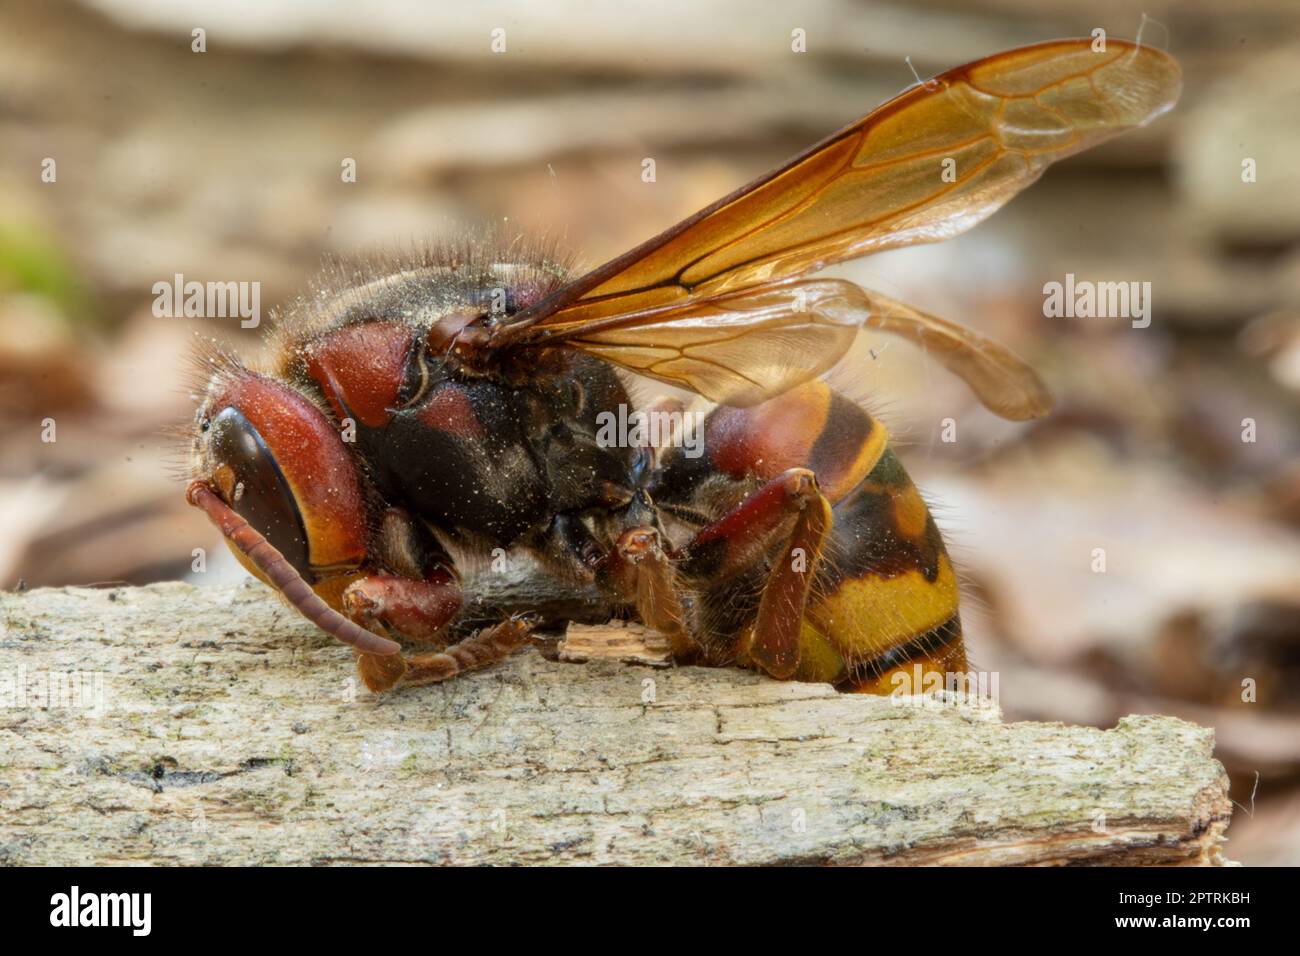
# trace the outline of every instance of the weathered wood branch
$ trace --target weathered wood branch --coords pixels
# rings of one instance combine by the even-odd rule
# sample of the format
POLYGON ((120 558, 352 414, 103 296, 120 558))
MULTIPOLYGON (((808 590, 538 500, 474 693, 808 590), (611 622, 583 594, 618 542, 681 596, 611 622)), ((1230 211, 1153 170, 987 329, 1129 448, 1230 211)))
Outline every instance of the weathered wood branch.
POLYGON ((1130 717, 1111 730, 1001 721, 995 709, 964 704, 905 706, 883 699, 838 695, 824 685, 780 683, 737 670, 663 669, 606 661, 567 663, 528 649, 503 665, 444 684, 375 698, 357 687, 348 650, 327 640, 257 585, 222 589, 170 584, 123 590, 55 589, 0 595, 0 861, 16 864, 429 862, 436 863, 1216 863, 1230 812, 1226 775, 1212 755, 1213 731, 1167 717, 1130 717))

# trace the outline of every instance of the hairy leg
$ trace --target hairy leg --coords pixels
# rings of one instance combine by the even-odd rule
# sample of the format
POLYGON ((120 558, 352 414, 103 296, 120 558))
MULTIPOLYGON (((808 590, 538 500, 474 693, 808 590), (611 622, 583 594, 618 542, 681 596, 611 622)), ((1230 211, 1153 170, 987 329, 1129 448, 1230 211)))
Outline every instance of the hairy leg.
POLYGON ((830 502, 821 494, 813 471, 793 467, 767 483, 717 521, 701 530, 685 549, 684 572, 706 580, 723 580, 750 566, 779 545, 779 552, 769 571, 754 624, 739 640, 737 655, 781 680, 793 676, 799 664, 799 637, 808 596, 832 521, 830 502))
POLYGON ((525 643, 532 627, 521 618, 511 618, 497 625, 483 629, 444 650, 406 657, 401 655, 386 657, 364 654, 358 654, 358 670, 367 686, 372 692, 382 692, 396 685, 417 686, 444 681, 471 670, 478 669, 506 658, 525 643))

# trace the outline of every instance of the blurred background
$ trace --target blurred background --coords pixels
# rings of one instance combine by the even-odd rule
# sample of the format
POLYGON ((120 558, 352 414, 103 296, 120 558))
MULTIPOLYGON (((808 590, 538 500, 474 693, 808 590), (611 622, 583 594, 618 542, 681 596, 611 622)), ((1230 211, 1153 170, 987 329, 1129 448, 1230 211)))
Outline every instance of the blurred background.
MULTIPOLYGON (((391 249, 492 219, 561 237, 588 267, 622 251, 785 159, 914 82, 906 57, 922 76, 1020 44, 1103 29, 1131 39, 1142 23, 1136 4, 1103 0, 926 0, 908 3, 661 0, 635 9, 579 0, 439 6, 406 0, 367 4, 233 0, 216 6, 177 0, 0 1, 0 587, 146 582, 187 576, 193 547, 209 547, 212 577, 235 573, 205 520, 185 506, 162 429, 190 418, 184 356, 196 331, 256 352, 264 329, 241 331, 238 319, 155 318, 153 283, 172 280, 260 282, 263 312, 299 292, 325 255, 391 249), (194 28, 206 30, 206 53, 192 51, 194 28), (356 183, 341 179, 343 160, 356 160, 356 183), (656 181, 641 181, 645 157, 656 160, 656 181), (805 31, 807 52, 793 52, 793 30, 805 31)), ((1000 699, 1009 719, 1054 719, 1108 727, 1127 712, 1169 712, 1215 728, 1238 806, 1227 853, 1246 863, 1300 863, 1300 107, 1300 9, 1287 0, 1186 0, 1145 0, 1144 42, 1166 47, 1183 62, 1187 84, 1180 107, 1151 126, 1061 164, 987 223, 953 242, 875 256, 835 271, 1000 338, 1041 370, 1059 400, 1056 414, 1032 426, 1002 422, 980 407, 963 385, 906 343, 865 336, 840 369, 905 444, 903 460, 932 501, 967 577, 970 655, 978 667, 1000 671, 1000 699), (1152 325, 1139 330, 1123 319, 1044 318, 1043 286, 1070 273, 1083 280, 1151 282, 1152 325)))

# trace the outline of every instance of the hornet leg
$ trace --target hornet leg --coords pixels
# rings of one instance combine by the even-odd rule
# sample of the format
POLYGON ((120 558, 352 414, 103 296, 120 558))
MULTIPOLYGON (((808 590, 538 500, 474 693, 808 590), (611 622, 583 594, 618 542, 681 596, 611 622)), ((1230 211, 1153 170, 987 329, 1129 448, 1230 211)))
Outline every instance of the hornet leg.
POLYGON ((716 582, 750 566, 778 543, 784 543, 768 574, 753 626, 741 637, 737 654, 778 679, 789 679, 798 668, 800 633, 807 599, 832 522, 831 503, 820 493, 814 472, 804 468, 791 468, 759 489, 716 522, 702 529, 685 549, 684 573, 693 576, 705 576, 716 582))

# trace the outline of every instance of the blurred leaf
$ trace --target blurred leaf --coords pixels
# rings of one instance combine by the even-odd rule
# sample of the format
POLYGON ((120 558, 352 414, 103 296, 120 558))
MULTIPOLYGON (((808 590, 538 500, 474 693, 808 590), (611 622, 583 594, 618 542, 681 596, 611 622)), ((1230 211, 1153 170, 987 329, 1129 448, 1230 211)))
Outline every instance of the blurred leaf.
POLYGON ((55 241, 31 226, 0 222, 0 294, 17 292, 39 296, 54 304, 62 316, 74 323, 97 322, 100 316, 92 307, 89 293, 69 259, 55 241))

